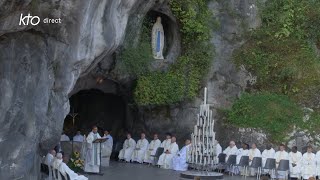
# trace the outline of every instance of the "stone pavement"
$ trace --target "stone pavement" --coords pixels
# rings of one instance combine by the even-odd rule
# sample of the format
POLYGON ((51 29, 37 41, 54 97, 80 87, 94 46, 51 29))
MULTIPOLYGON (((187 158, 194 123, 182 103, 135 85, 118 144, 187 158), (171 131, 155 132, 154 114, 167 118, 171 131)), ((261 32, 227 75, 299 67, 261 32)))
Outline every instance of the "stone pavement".
MULTIPOLYGON (((158 168, 154 166, 151 166, 139 164, 135 164, 119 162, 110 162, 110 167, 106 168, 103 168, 102 170, 104 174, 103 176, 97 175, 85 175, 90 178, 88 179, 91 180, 179 180, 180 173, 172 170, 167 170, 158 168)), ((239 176, 231 176, 225 175, 223 180, 239 180, 243 179, 244 180, 246 178, 239 176)), ((247 178, 247 180, 253 180, 256 178, 247 178)))

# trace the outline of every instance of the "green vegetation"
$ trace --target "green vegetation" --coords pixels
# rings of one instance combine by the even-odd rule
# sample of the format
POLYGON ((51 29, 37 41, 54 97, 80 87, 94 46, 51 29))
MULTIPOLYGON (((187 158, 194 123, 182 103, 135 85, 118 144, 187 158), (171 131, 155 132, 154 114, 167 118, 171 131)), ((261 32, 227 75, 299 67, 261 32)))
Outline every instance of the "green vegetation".
POLYGON ((150 72, 138 78, 134 94, 135 101, 140 105, 164 105, 177 103, 186 100, 194 98, 197 94, 201 86, 202 78, 207 74, 210 63, 213 58, 213 49, 209 43, 211 26, 212 24, 211 19, 211 14, 207 6, 207 0, 171 0, 170 5, 172 11, 178 20, 181 29, 182 49, 182 55, 177 59, 176 63, 172 65, 166 73, 160 72, 150 72))
POLYGON ((246 93, 241 96, 241 98, 233 104, 231 110, 227 111, 228 118, 228 122, 240 127, 249 128, 258 128, 268 132, 272 140, 277 142, 281 142, 286 135, 288 133, 293 130, 294 126, 302 123, 303 112, 301 108, 286 96, 267 93, 249 94, 246 93))
MULTIPOLYGON (((248 41, 238 50, 234 54, 234 61, 237 66, 245 65, 245 68, 257 76, 257 83, 252 87, 251 92, 264 92, 262 93, 245 94, 238 99, 228 113, 229 122, 233 123, 241 127, 253 127, 262 129, 269 133, 273 140, 278 142, 295 126, 302 129, 307 129, 310 133, 314 133, 320 121, 317 111, 313 114, 307 124, 302 122, 302 106, 312 101, 315 97, 320 87, 320 60, 315 50, 315 45, 319 47, 320 37, 320 5, 320 1, 308 0, 304 1, 296 0, 271 0, 261 7, 262 26, 248 34, 248 41)), ((314 109, 318 107, 310 107, 314 109)))

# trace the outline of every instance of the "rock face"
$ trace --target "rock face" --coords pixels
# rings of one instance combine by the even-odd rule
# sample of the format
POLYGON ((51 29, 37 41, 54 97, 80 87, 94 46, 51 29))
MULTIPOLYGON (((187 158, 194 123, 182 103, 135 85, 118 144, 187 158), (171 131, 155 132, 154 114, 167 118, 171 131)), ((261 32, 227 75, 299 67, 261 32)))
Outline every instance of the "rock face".
MULTIPOLYGON (((180 52, 178 32, 174 20, 167 7, 162 7, 168 2, 164 0, 76 0, 60 1, 28 0, 20 1, 2 0, 0 4, 0 126, 0 179, 39 179, 39 159, 58 142, 63 127, 63 121, 69 110, 69 97, 80 90, 94 88, 119 94, 125 94, 130 97, 132 80, 127 76, 117 73, 115 69, 114 53, 124 41, 128 26, 132 29, 139 24, 147 12, 151 10, 165 14, 171 21, 174 42, 169 53, 169 60, 170 64, 180 52), (39 16, 41 20, 45 18, 61 18, 61 24, 46 24, 42 22, 35 26, 29 25, 19 25, 20 14, 26 15, 39 16), (92 74, 99 74, 102 69, 104 75, 109 74, 108 78, 121 83, 112 89, 104 89, 91 82, 97 80, 91 78, 92 74)), ((232 0, 227 3, 222 1, 214 2, 210 5, 221 25, 220 29, 213 34, 212 42, 216 48, 216 56, 209 75, 205 84, 208 88, 209 96, 208 103, 212 104, 217 119, 216 109, 230 106, 231 102, 243 88, 241 84, 241 77, 230 61, 232 52, 241 45, 242 40, 237 37, 244 31, 242 21, 247 24, 246 29, 254 28, 260 23, 257 17, 255 1, 251 0, 232 0), (236 12, 240 18, 230 15, 230 10, 236 12)), ((138 132, 143 130, 149 133, 170 131, 176 133, 180 141, 190 136, 201 99, 197 98, 194 102, 184 103, 178 106, 143 109, 135 109, 126 113, 129 114, 136 110, 139 118, 131 120, 128 126, 138 132)), ((217 125, 218 139, 222 139, 223 130, 217 125)), ((215 124, 222 124, 219 119, 215 124)), ((228 132, 235 130, 231 128, 228 132)))
POLYGON ((101 0, 97 1, 79 0, 57 1, 33 0, 17 1, 5 0, 0 2, 0 100, 0 125, 0 179, 28 179, 32 180, 39 179, 39 157, 45 155, 46 151, 51 148, 58 142, 64 119, 69 110, 68 96, 80 75, 84 75, 92 70, 102 59, 111 55, 123 41, 129 16, 142 6, 151 7, 156 1, 132 0, 101 0), (19 25, 20 14, 26 15, 30 12, 34 16, 39 16, 41 21, 45 18, 61 18, 61 24, 46 24, 42 22, 35 26, 29 25, 19 25))
MULTIPOLYGON (((211 106, 214 115, 215 123, 216 139, 219 140, 223 147, 227 146, 229 140, 233 139, 239 142, 241 140, 248 142, 259 142, 258 145, 262 145, 266 139, 266 135, 251 129, 243 129, 228 127, 223 124, 223 120, 216 111, 222 108, 226 108, 231 106, 234 99, 238 97, 247 84, 246 80, 250 79, 249 74, 239 70, 232 64, 232 55, 233 51, 241 46, 244 41, 241 37, 245 31, 258 27, 260 24, 260 19, 258 16, 256 0, 231 0, 229 1, 212 1, 209 5, 215 15, 214 17, 219 21, 220 26, 213 34, 212 43, 215 47, 215 57, 209 73, 204 85, 208 88, 208 102, 211 106), (251 133, 257 135, 250 137, 246 136, 251 133)), ((133 129, 141 129, 160 132, 164 133, 168 131, 177 135, 177 138, 181 144, 185 138, 190 138, 193 126, 196 122, 196 115, 200 109, 198 109, 203 97, 202 92, 197 99, 192 102, 183 103, 177 106, 159 108, 145 109, 140 109, 141 124, 135 123, 138 127, 133 129)))

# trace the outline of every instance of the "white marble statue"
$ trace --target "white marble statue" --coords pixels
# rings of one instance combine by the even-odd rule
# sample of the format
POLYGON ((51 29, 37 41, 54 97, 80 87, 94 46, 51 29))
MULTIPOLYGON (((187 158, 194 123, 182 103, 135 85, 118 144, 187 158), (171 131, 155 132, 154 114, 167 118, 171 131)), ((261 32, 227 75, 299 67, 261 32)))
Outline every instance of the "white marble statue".
POLYGON ((156 59, 164 59, 163 55, 164 41, 164 32, 163 27, 161 23, 161 17, 157 17, 157 21, 156 22, 153 26, 152 31, 152 45, 153 57, 156 59))

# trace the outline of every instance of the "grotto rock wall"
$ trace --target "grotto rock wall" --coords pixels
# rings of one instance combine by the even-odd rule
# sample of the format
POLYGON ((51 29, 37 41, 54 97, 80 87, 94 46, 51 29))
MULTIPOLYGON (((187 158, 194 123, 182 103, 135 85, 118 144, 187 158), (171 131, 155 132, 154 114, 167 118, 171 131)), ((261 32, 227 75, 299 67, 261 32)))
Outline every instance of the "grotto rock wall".
POLYGON ((123 41, 129 15, 142 6, 150 7, 156 1, 132 0, 106 0, 92 1, 84 0, 50 1, 41 0, 35 1, 31 0, 17 1, 5 0, 0 2, 0 122, 0 179, 30 179, 34 180, 39 178, 39 157, 43 155, 59 141, 64 119, 69 110, 68 95, 72 90, 78 78, 91 71, 103 58, 111 55, 123 41), (47 24, 41 23, 36 26, 19 26, 19 19, 22 12, 25 16, 29 12, 33 15, 37 15, 42 19, 47 17, 52 18, 61 18, 62 24, 47 24))

